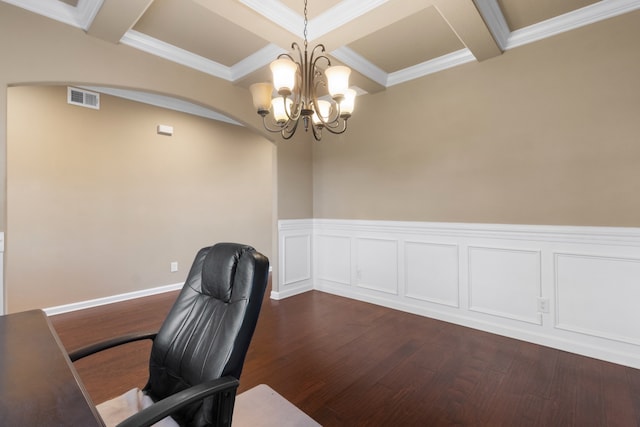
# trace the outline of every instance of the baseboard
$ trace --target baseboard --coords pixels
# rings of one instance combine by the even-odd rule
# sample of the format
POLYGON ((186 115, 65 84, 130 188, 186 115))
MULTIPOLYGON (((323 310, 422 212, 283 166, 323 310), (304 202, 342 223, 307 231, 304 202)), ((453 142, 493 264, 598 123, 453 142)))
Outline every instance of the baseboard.
POLYGON ((46 308, 44 310, 46 314, 50 316, 70 312, 109 304, 158 294, 178 290, 182 288, 184 283, 173 284, 120 294, 90 300, 46 308))
POLYGON ((614 349, 601 344, 590 343, 577 337, 561 337, 540 331, 528 330, 511 326, 489 319, 480 319, 471 315, 467 315, 463 312, 454 312, 432 308, 427 308, 421 305, 411 304, 401 300, 394 301, 365 293, 351 292, 331 286, 321 286, 314 289, 317 291, 376 305, 462 326, 531 343, 561 350, 638 369, 640 369, 640 356, 637 352, 614 349))
POLYGON ((293 287, 289 287, 281 291, 272 291, 270 294, 270 298, 274 300, 279 300, 294 296, 300 294, 313 290, 313 285, 310 283, 302 285, 293 287))
POLYGON ((279 297, 286 297, 286 290, 311 283, 313 289, 380 305, 636 368, 640 368, 640 314, 635 303, 640 296, 640 228, 409 222, 317 219, 312 221, 279 221, 280 259, 279 297))

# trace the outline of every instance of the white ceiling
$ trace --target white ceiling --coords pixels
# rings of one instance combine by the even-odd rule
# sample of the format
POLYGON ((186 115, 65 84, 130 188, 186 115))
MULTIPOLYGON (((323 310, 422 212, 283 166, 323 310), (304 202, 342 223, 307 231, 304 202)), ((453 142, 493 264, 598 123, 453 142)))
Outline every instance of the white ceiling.
MULTIPOLYGON (((404 82, 469 62, 486 60, 523 45, 640 8, 640 0, 331 0, 308 0, 308 36, 310 48, 323 42, 333 63, 344 63, 353 69, 352 84, 363 92, 375 93, 404 82)), ((289 50, 293 41, 302 42, 304 0, 0 0, 84 30, 88 35, 135 48, 245 87, 268 78, 267 66, 279 54, 289 50)))

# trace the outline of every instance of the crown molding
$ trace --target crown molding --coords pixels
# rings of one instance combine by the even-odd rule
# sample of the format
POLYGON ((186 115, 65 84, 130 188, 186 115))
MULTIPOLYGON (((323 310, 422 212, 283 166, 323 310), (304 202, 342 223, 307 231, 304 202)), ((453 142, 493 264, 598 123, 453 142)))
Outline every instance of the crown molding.
POLYGON ((302 25, 303 19, 302 15, 298 14, 278 0, 240 0, 241 3, 250 8, 259 14, 293 34, 302 34, 302 25))
POLYGON ((79 0, 77 7, 72 6, 61 1, 25 0, 1 0, 5 2, 46 17, 80 29, 87 31, 103 3, 103 0, 79 0))
POLYGON ((402 83, 460 65, 477 60, 468 47, 460 50, 447 54, 389 74, 387 78, 387 87, 402 83))
POLYGON ((224 122, 235 125, 242 126, 242 124, 224 115, 207 108, 182 100, 166 96, 144 92, 109 87, 91 86, 80 86, 81 88, 133 101, 155 106, 206 118, 224 122))
MULTIPOLYGON (((580 9, 516 31, 510 32, 497 0, 473 0, 499 46, 503 50, 511 49, 625 13, 640 9, 640 0, 603 0, 580 9)), ((229 67, 130 29, 121 39, 121 43, 222 79, 233 82, 263 67, 285 50, 271 44, 229 67)), ((382 86, 387 87, 465 63, 475 59, 465 50, 456 52, 389 74, 345 45, 331 52, 333 56, 382 86)), ((76 8, 60 1, 26 0, 0 0, 13 5, 78 28, 87 30, 103 4, 103 0, 79 0, 76 8)), ((309 22, 309 41, 318 38, 382 5, 390 0, 369 0, 364 6, 362 0, 344 0, 309 22)), ((286 6, 279 0, 238 0, 243 4, 295 35, 299 35, 303 17, 286 6)))
MULTIPOLYGON (((307 37, 308 41, 313 41, 351 21, 363 15, 389 1, 390 0, 370 0, 366 2, 362 2, 362 0, 344 0, 316 17, 308 21, 308 32, 307 37)), ((240 2, 284 29, 295 35, 303 36, 303 28, 304 16, 286 6, 279 0, 240 0, 240 2)))
POLYGON ((188 51, 159 40, 134 30, 128 30, 119 42, 123 44, 163 58, 200 71, 225 80, 232 81, 232 73, 231 68, 188 51))
POLYGON ((500 49, 504 51, 511 33, 505 18, 499 5, 497 0, 473 0, 498 45, 500 49))
POLYGON ((348 47, 342 47, 331 52, 332 56, 386 88, 408 81, 476 60, 471 51, 466 48, 451 53, 395 72, 387 73, 348 47))
POLYGON ((232 81, 236 81, 257 70, 269 64, 279 55, 288 51, 274 44, 270 44, 240 61, 231 67, 231 77, 232 81))
POLYGON ((369 0, 365 3, 360 0, 344 0, 316 17, 309 22, 309 41, 317 39, 334 30, 381 6, 390 0, 369 0))
POLYGON ((387 83, 388 74, 383 70, 350 48, 343 46, 329 53, 330 55, 379 84, 386 87, 387 83))
POLYGON ((504 46, 505 50, 511 49, 520 46, 569 31, 577 28, 591 24, 635 10, 640 9, 640 1, 636 0, 603 0, 601 1, 577 10, 510 33, 506 45, 504 46))
POLYGON ((79 22, 81 23, 84 30, 88 30, 89 28, 103 4, 104 0, 79 0, 77 5, 79 22))

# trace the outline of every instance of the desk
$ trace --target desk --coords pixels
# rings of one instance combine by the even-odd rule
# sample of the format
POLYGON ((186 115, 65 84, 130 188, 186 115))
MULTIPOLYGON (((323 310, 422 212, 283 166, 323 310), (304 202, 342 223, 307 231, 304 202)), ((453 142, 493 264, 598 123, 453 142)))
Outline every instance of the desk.
POLYGON ((0 316, 0 426, 28 426, 32 427, 67 426, 81 427, 104 426, 96 410, 45 313, 39 310, 0 316))

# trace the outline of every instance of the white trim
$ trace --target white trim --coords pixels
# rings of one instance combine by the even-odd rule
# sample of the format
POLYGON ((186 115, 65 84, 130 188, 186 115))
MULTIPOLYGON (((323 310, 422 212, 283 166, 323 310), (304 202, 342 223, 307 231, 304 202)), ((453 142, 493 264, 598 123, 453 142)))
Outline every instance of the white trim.
POLYGON ((504 50, 510 35, 510 30, 497 0, 476 0, 475 3, 485 22, 501 50, 504 50))
MULTIPOLYGON (((509 30, 501 10, 496 0, 476 0, 476 4, 486 24, 500 48, 506 50, 530 43, 606 19, 640 9, 640 0, 602 0, 586 7, 513 32, 509 30)), ((121 43, 208 74, 233 82, 264 66, 266 62, 266 53, 275 48, 268 46, 229 67, 130 29, 121 39, 121 43)), ((382 86, 387 87, 460 65, 472 60, 468 53, 454 62, 450 56, 460 56, 459 51, 388 74, 344 45, 332 52, 333 56, 382 86)), ((2 1, 69 25, 87 30, 101 7, 104 0, 80 0, 77 9, 61 1, 27 0, 2 0, 2 1)), ((339 27, 388 2, 388 0, 372 0, 363 5, 362 0, 345 0, 309 21, 309 40, 314 40, 339 27)), ((301 37, 303 16, 295 12, 278 0, 239 0, 245 5, 296 36, 301 37)))
POLYGON ((102 6, 104 0, 79 0, 77 5, 78 13, 77 12, 78 21, 83 29, 88 30, 92 23, 102 6))
POLYGON ((387 85, 388 74, 383 70, 350 48, 343 46, 329 53, 332 56, 362 74, 379 84, 386 87, 387 85))
POLYGON ((182 100, 166 96, 139 91, 135 91, 116 88, 89 86, 79 86, 82 88, 142 103, 185 113, 214 120, 220 121, 235 125, 242 126, 242 124, 228 117, 207 108, 182 100))
POLYGON ((30 11, 46 17, 84 30, 88 29, 103 3, 103 0, 79 0, 77 8, 61 1, 25 0, 2 0, 5 2, 30 11))
POLYGON ((281 291, 272 291, 270 294, 270 299, 277 300, 281 300, 287 298, 304 293, 310 291, 314 289, 312 283, 307 283, 302 285, 294 287, 289 287, 288 289, 281 291))
POLYGON ((615 349, 600 345, 595 345, 587 341, 583 342, 561 336, 550 336, 543 331, 538 332, 528 331, 503 324, 490 318, 479 318, 462 314, 453 315, 445 310, 432 307, 427 308, 422 305, 395 301, 372 294, 364 294, 348 290, 325 286, 321 289, 315 289, 335 295, 382 306, 479 330, 561 350, 640 369, 640 357, 636 348, 627 351, 615 349))
POLYGON ((527 44, 584 26, 591 24, 635 10, 640 8, 640 1, 636 0, 603 0, 571 12, 555 17, 534 25, 514 31, 510 35, 504 48, 506 50, 527 44))
POLYGON ((231 77, 233 81, 237 81, 262 67, 267 65, 276 59, 278 55, 288 52, 286 50, 274 44, 270 44, 240 61, 231 67, 231 77))
POLYGON ((78 310, 90 308, 123 301, 154 295, 181 289, 185 282, 173 284, 120 294, 105 297, 84 301, 46 308, 44 310, 46 314, 50 316, 78 310))
MULTIPOLYGON (((331 8, 312 19, 308 21, 307 33, 307 38, 309 42, 313 41, 388 2, 390 0, 370 0, 366 2, 362 2, 362 0, 344 0, 331 8)), ((240 0, 240 2, 279 26, 296 36, 302 38, 304 29, 303 24, 304 20, 303 9, 299 11, 293 10, 278 0, 240 0)))
POLYGON ((317 39, 334 30, 358 18, 390 1, 388 0, 368 0, 366 3, 361 0, 344 0, 327 10, 309 22, 309 41, 317 39))
POLYGON ((280 268, 289 267, 292 271, 311 260, 311 285, 306 280, 294 284, 295 289, 287 290, 279 277, 279 292, 272 293, 272 298, 283 298, 310 288, 413 313, 633 367, 640 368, 640 342, 631 326, 640 322, 640 313, 635 310, 630 302, 640 298, 640 289, 629 284, 640 283, 640 268, 624 269, 596 264, 600 259, 640 262, 640 227, 597 227, 389 221, 317 219, 315 220, 278 221, 280 268), (436 268, 423 268, 434 260, 408 257, 405 246, 407 242, 454 246, 460 250, 440 254, 445 257, 436 268), (562 274, 563 284, 568 284, 561 300, 558 293, 558 253, 580 254, 587 264, 582 268, 565 269, 562 274), (458 307, 438 300, 439 290, 431 287, 443 277, 457 278, 453 283, 450 279, 445 286, 457 286, 458 307), (358 256, 356 243, 365 240, 397 241, 399 251, 370 250, 358 256), (311 249, 298 245, 294 250, 282 251, 285 236, 312 235, 311 249), (592 296, 586 300, 590 304, 598 304, 591 309, 582 305, 584 281, 581 275, 585 267, 597 273, 588 285, 592 296), (487 248, 498 251, 488 260, 472 268, 470 249, 487 248), (381 286, 363 287, 361 277, 385 277, 381 286), (408 270, 420 271, 421 279, 413 281, 412 290, 406 287, 408 270), (510 256, 501 256, 501 251, 529 255, 524 263, 514 262, 510 256), (541 312, 538 303, 540 298, 547 300, 549 309, 541 312), (602 304, 593 300, 595 291, 601 293, 602 304), (478 279, 473 295, 475 302, 471 300, 474 277, 478 279), (560 322, 560 313, 572 315, 560 322), (398 293, 386 292, 393 289, 397 281, 398 293))
POLYGON ((226 66, 160 40, 134 30, 128 30, 121 39, 120 43, 188 67, 228 81, 232 81, 232 73, 230 67, 226 66))
POLYGON ((466 63, 475 61, 476 58, 468 48, 465 48, 415 65, 389 74, 387 78, 387 87, 402 83, 441 71, 461 65, 466 63))
MULTIPOLYGON (((311 221, 314 230, 329 228, 333 230, 350 230, 357 229, 362 232, 372 231, 394 233, 414 233, 424 235, 441 235, 461 237, 477 237, 572 243, 640 246, 640 227, 605 227, 571 226, 524 225, 512 224, 465 223, 394 221, 355 220, 317 219, 311 221)), ((280 227, 288 226, 284 223, 280 227)))
POLYGON ((303 16, 297 13, 278 0, 240 0, 241 3, 293 34, 302 38, 303 26, 303 16))

